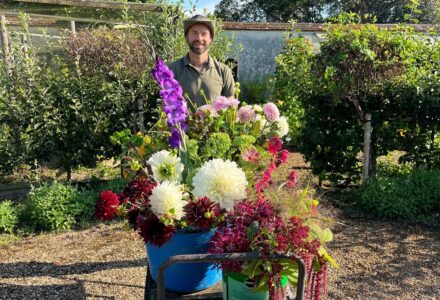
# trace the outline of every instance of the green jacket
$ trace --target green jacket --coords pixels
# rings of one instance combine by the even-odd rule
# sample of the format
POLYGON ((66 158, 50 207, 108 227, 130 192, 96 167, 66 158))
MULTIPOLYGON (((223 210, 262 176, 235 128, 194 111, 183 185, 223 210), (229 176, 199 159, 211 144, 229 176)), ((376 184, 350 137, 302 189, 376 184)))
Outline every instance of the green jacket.
POLYGON ((170 69, 174 72, 175 78, 181 85, 186 99, 189 100, 188 107, 193 109, 192 103, 198 107, 207 103, 202 95, 203 91, 208 101, 213 100, 220 96, 230 97, 235 95, 235 84, 232 73, 229 67, 209 56, 208 61, 200 72, 190 64, 189 57, 187 55, 169 65, 170 69))

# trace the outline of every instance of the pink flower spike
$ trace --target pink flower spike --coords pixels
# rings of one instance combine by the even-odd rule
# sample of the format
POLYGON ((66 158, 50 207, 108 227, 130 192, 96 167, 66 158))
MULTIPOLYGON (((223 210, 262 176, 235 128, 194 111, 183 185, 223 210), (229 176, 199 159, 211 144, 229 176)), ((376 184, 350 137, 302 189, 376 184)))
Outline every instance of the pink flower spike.
POLYGON ((281 164, 282 164, 286 163, 288 159, 289 153, 287 150, 283 150, 278 153, 278 159, 281 164))
POLYGON ((297 171, 296 170, 292 170, 288 177, 287 187, 288 186, 290 188, 294 188, 297 184, 298 183, 299 175, 297 171))
POLYGON ((283 143, 281 139, 279 138, 273 137, 275 138, 271 138, 268 143, 268 150, 270 153, 275 155, 282 147, 282 143, 283 143))

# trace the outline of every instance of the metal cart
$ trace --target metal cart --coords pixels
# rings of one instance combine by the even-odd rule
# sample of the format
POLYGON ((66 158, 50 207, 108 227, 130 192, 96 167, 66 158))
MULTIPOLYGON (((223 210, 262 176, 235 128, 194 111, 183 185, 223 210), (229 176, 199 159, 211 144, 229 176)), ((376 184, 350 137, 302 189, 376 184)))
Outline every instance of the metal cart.
POLYGON ((199 292, 187 294, 179 294, 166 291, 164 287, 164 277, 165 269, 171 265, 181 263, 201 263, 221 261, 247 261, 261 258, 274 260, 286 258, 295 260, 298 264, 298 284, 295 292, 293 292, 290 286, 287 291, 287 300, 304 300, 304 293, 306 272, 306 268, 304 263, 298 256, 275 254, 277 255, 263 256, 252 253, 226 253, 224 254, 200 254, 178 255, 170 257, 169 259, 162 263, 159 269, 157 283, 153 281, 148 267, 144 295, 144 300, 175 300, 210 299, 222 299, 222 291, 221 282, 206 290, 199 292))

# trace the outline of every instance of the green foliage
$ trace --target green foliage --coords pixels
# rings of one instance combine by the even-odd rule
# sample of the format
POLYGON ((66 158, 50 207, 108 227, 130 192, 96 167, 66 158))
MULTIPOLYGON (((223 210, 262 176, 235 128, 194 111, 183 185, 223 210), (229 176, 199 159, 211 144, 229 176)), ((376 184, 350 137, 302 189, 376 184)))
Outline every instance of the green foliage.
POLYGON ((363 1, 350 0, 346 1, 327 1, 328 3, 327 9, 330 16, 336 16, 343 12, 354 12, 358 14, 362 23, 371 22, 371 16, 373 16, 377 23, 400 23, 409 21, 413 21, 416 19, 422 23, 435 23, 438 19, 438 4, 439 4, 438 0, 423 0, 419 1, 415 0, 375 0, 363 1))
POLYGON ((256 139, 254 136, 250 135, 242 135, 234 138, 232 145, 237 148, 241 150, 245 149, 249 149, 256 141, 256 139))
POLYGON ((287 38, 285 47, 281 53, 276 57, 277 69, 275 79, 275 97, 282 101, 281 109, 288 120, 289 126, 289 134, 291 144, 296 145, 298 141, 299 132, 304 114, 304 109, 300 100, 310 97, 312 92, 312 84, 311 69, 312 59, 314 55, 313 50, 313 46, 307 38, 300 36, 296 38, 287 38))
POLYGON ((15 229, 18 222, 18 215, 17 210, 12 201, 8 200, 5 200, 0 203, 0 232, 13 233, 14 229, 15 229))
POLYGON ((251 104, 259 104, 267 102, 272 102, 271 100, 274 88, 274 80, 271 75, 264 78, 252 81, 247 81, 241 82, 240 87, 240 91, 239 100, 246 103, 251 104))
POLYGON ((287 22, 292 19, 296 19, 302 22, 321 22, 323 19, 322 12, 325 8, 326 1, 322 0, 310 0, 306 1, 300 0, 285 0, 269 1, 253 0, 249 1, 241 0, 223 0, 218 4, 216 5, 215 14, 227 21, 237 21, 241 22, 248 21, 271 22, 287 22))
MULTIPOLYGON (((358 178, 360 169, 359 156, 363 148, 363 131, 362 124, 365 120, 365 113, 371 113, 373 130, 371 140, 372 174, 374 174, 375 158, 392 150, 403 150, 407 153, 401 160, 432 169, 438 167, 438 139, 440 119, 440 105, 438 72, 440 44, 432 41, 430 35, 416 34, 411 27, 402 27, 391 30, 384 30, 370 24, 360 26, 338 24, 327 28, 327 40, 323 42, 319 53, 313 53, 309 44, 302 37, 292 37, 287 40, 283 52, 277 59, 279 65, 277 70, 276 97, 284 100, 285 110, 289 113, 291 130, 300 144, 300 149, 311 163, 314 173, 320 175, 320 179, 329 179, 336 183, 342 180, 349 183, 358 178)), ((354 20, 355 16, 350 15, 350 20, 354 20)))
POLYGON ((231 140, 228 134, 220 132, 216 132, 211 134, 207 140, 204 146, 201 150, 201 156, 204 160, 208 160, 210 158, 221 158, 226 159, 227 157, 225 156, 231 146, 231 140))
POLYGON ((320 22, 324 21, 324 16, 322 12, 325 11, 329 18, 337 16, 344 12, 354 12, 361 16, 362 23, 370 21, 371 16, 374 16, 378 23, 399 23, 417 18, 421 23, 433 23, 439 20, 440 13, 438 0, 372 0, 367 1, 351 0, 342 1, 330 0, 310 0, 306 1, 296 0, 287 0, 265 1, 259 0, 223 0, 216 5, 215 12, 217 15, 227 21, 236 21, 240 22, 247 21, 286 22, 292 19, 296 19, 300 22, 320 22))
POLYGON ((77 201, 78 197, 78 192, 76 188, 70 185, 55 182, 52 184, 45 184, 38 188, 32 189, 26 200, 26 208, 29 219, 27 222, 34 228, 38 230, 49 231, 55 230, 56 231, 71 229, 76 222, 76 217, 81 213, 81 208, 77 201))
POLYGON ((359 189, 357 194, 358 200, 357 204, 363 211, 377 217, 381 218, 401 220, 428 220, 430 216, 440 213, 440 191, 439 187, 440 171, 414 170, 408 174, 395 174, 392 176, 386 176, 380 175, 375 179, 369 181, 359 189))

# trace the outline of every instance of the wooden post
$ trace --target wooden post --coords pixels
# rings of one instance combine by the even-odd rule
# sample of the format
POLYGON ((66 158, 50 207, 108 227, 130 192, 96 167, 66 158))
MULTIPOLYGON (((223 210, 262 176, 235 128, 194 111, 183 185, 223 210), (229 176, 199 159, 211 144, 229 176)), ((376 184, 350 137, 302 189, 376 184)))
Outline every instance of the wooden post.
POLYGON ((371 156, 370 150, 371 140, 371 133, 372 129, 371 124, 371 116, 370 112, 365 114, 365 119, 363 124, 364 130, 364 140, 363 161, 363 167, 362 178, 362 182, 364 182, 368 179, 369 175, 370 156, 371 156))
POLYGON ((29 49, 28 44, 27 37, 25 33, 21 34, 20 35, 20 39, 22 47, 21 48, 23 52, 25 58, 28 59, 29 55, 28 54, 29 49))
POLYGON ((133 100, 136 100, 136 98, 137 98, 137 103, 138 117, 138 123, 139 131, 143 134, 145 134, 144 121, 144 112, 143 97, 139 95, 136 97, 134 91, 132 91, 132 96, 133 100))
POLYGON ((9 65, 10 61, 9 52, 9 39, 7 30, 6 25, 6 17, 2 14, 0 18, 1 28, 1 38, 3 57, 6 74, 9 74, 10 70, 9 65))
POLYGON ((76 25, 75 21, 71 20, 70 23, 70 30, 71 30, 73 35, 76 35, 76 25))

